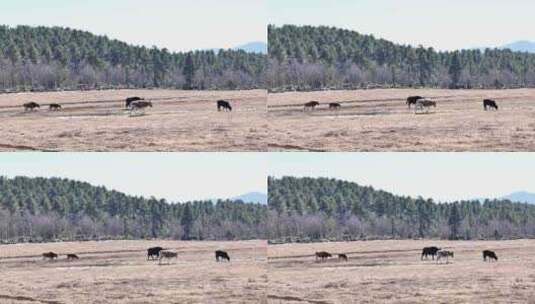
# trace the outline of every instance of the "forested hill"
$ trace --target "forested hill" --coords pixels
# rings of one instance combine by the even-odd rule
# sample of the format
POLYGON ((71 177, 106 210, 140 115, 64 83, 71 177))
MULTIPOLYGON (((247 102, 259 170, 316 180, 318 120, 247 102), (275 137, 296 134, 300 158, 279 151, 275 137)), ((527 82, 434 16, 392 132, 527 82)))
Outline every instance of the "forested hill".
POLYGON ((195 239, 199 240, 212 239, 226 240, 260 238, 264 237, 267 206, 258 204, 247 204, 241 201, 226 200, 212 201, 198 201, 172 204, 162 199, 137 197, 76 181, 56 178, 34 178, 22 177, 10 178, 0 177, 0 241, 32 241, 115 238, 152 238, 195 239))
POLYGON ((378 39, 371 35, 362 35, 355 31, 326 27, 299 26, 287 25, 281 27, 270 25, 268 31, 270 66, 269 80, 272 90, 309 90, 329 88, 404 87, 473 88, 496 88, 535 87, 535 54, 516 52, 506 49, 467 50, 440 52, 430 48, 396 44, 383 39, 378 39))
MULTIPOLYGON (((0 90, 9 91, 34 90, 111 88, 132 87, 159 87, 187 89, 244 89, 264 87, 266 60, 266 55, 248 53, 242 50, 198 51, 183 53, 174 53, 165 49, 138 47, 102 36, 97 36, 88 32, 58 27, 38 27, 20 26, 16 27, 0 26, 0 90)), ((180 37, 169 37, 169 39, 180 39, 180 37)))
POLYGON ((429 199, 393 195, 387 192, 345 181, 323 178, 306 178, 284 177, 279 179, 270 177, 268 181, 269 193, 268 205, 277 215, 270 219, 270 224, 279 228, 269 238, 276 239, 296 238, 321 239, 397 238, 424 238, 435 237, 455 239, 476 239, 530 237, 535 237, 535 206, 521 203, 513 203, 509 200, 461 201, 438 204, 429 199))

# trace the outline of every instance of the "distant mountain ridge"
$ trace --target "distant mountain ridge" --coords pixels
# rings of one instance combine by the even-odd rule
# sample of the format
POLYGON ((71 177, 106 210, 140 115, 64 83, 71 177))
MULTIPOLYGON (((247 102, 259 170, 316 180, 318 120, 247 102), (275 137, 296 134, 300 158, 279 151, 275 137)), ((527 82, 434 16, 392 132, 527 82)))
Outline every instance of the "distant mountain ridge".
POLYGON ((258 41, 254 41, 256 42, 251 42, 235 47, 234 50, 242 50, 248 53, 267 54, 268 52, 268 44, 264 42, 258 41))
POLYGON ((524 40, 520 40, 522 41, 518 41, 508 44, 505 45, 499 48, 503 49, 511 49, 512 51, 523 52, 535 53, 535 42, 524 40))
POLYGON ((519 202, 524 203, 535 204, 535 193, 533 193, 525 191, 517 191, 519 192, 514 192, 508 195, 502 197, 502 199, 507 199, 513 202, 519 202))
POLYGON ((521 40, 513 42, 501 46, 495 47, 496 46, 480 47, 475 48, 473 49, 478 49, 483 52, 487 49, 498 49, 500 50, 509 49, 514 52, 520 52, 535 53, 535 41, 521 40))
POLYGON ((266 205, 267 203, 268 195, 264 193, 258 192, 250 192, 239 196, 232 198, 232 200, 240 200, 246 203, 256 203, 266 205))
POLYGON ((496 199, 501 200, 508 200, 512 202, 519 203, 523 203, 534 204, 535 206, 535 193, 533 193, 525 191, 518 191, 496 198, 476 198, 474 199, 482 202, 486 200, 487 199, 492 200, 496 199))

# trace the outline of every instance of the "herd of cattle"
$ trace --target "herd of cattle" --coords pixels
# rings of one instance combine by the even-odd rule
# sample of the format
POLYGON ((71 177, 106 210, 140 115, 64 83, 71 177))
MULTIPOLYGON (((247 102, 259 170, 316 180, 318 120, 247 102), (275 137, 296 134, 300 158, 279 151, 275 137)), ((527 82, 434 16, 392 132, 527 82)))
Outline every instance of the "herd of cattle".
MULTIPOLYGON (((157 246, 159 247, 152 247, 147 249, 147 260, 158 260, 160 265, 163 259, 168 261, 172 259, 178 259, 178 252, 167 249, 157 246)), ((229 254, 225 251, 219 250, 215 250, 215 257, 217 262, 226 260, 226 261, 230 262, 230 258, 229 254)), ((49 260, 51 261, 59 259, 59 255, 53 252, 47 252, 42 254, 44 260, 49 260)), ((78 255, 74 254, 67 254, 65 258, 69 261, 75 260, 79 260, 78 255)))
MULTIPOLYGON (((436 102, 427 98, 420 96, 411 96, 407 98, 406 103, 411 110, 411 106, 414 105, 415 113, 428 112, 431 107, 436 108, 437 104, 436 102)), ((483 106, 485 111, 491 109, 498 110, 498 106, 495 100, 488 99, 483 99, 483 106)), ((316 107, 320 106, 320 102, 316 101, 311 101, 304 104, 304 111, 310 110, 314 110, 316 107)), ((336 102, 332 102, 327 105, 330 110, 337 110, 341 109, 341 104, 336 102)))
MULTIPOLYGON (((132 112, 144 110, 148 108, 152 108, 153 106, 152 101, 147 101, 143 98, 139 97, 127 97, 125 103, 125 108, 132 112)), ((232 107, 229 101, 221 100, 217 100, 217 107, 218 111, 232 111, 232 107)), ((34 111, 40 109, 41 105, 35 102, 30 102, 23 104, 23 106, 25 111, 34 111)), ((48 104, 49 108, 49 111, 62 111, 62 105, 56 103, 48 104)))
MULTIPOLYGON (((452 251, 442 249, 435 246, 423 248, 421 256, 421 260, 427 259, 430 255, 434 261, 436 256, 436 262, 439 263, 446 259, 446 263, 449 263, 449 258, 454 258, 454 252, 452 251)), ((492 261, 490 260, 498 261, 498 258, 495 252, 490 250, 485 250, 482 252, 483 260, 486 261, 492 261)), ((333 256, 331 253, 325 251, 315 252, 316 261, 324 262, 325 261, 333 256)), ((348 255, 341 253, 337 255, 339 260, 348 262, 348 255)))

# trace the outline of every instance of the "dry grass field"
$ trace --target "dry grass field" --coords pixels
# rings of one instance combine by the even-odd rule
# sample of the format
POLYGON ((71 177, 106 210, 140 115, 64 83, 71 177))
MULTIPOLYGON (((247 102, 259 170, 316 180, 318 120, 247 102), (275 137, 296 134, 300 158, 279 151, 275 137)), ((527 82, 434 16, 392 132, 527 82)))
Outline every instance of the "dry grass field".
POLYGON ((531 151, 535 150, 535 89, 491 90, 379 89, 375 90, 304 92, 268 94, 268 103, 270 127, 267 141, 270 151, 531 151), (406 98, 413 95, 424 96, 436 101, 438 106, 427 114, 417 114, 407 108, 406 98), (497 112, 483 110, 483 98, 495 99, 500 107, 497 112), (315 100, 322 104, 314 111, 304 111, 302 104, 315 100), (328 102, 338 102, 342 104, 341 110, 328 110, 328 102))
POLYGON ((242 151, 264 151, 266 131, 266 94, 265 90, 239 91, 190 91, 168 90, 114 90, 102 91, 0 94, 0 118, 2 122, 0 129, 0 151, 36 150, 41 151, 242 151), (154 107, 145 111, 144 115, 131 115, 124 109, 125 99, 132 96, 138 96, 152 100, 154 107), (24 112, 22 105, 31 101, 44 105, 57 102, 63 106, 63 112, 49 112, 47 106, 35 112, 24 112), (229 100, 235 109, 232 113, 217 111, 216 101, 220 99, 229 100))
POLYGON ((267 277, 267 243, 262 241, 216 242, 145 241, 107 241, 101 242, 35 244, 5 245, 0 247, 0 303, 73 303, 77 304, 92 303, 266 303, 267 277), (179 259, 168 264, 158 265, 158 261, 147 261, 146 249, 153 246, 176 249, 179 259), (216 263, 214 252, 218 249, 226 250, 232 259, 230 263, 224 262, 216 263), (44 261, 40 253, 53 251, 62 255, 55 261, 44 261), (65 257, 66 253, 77 253, 81 258, 77 261, 68 262, 65 257))
POLYGON ((463 303, 535 303, 535 240, 494 241, 372 241, 308 244, 291 244, 268 246, 269 269, 269 303, 463 303), (438 264, 430 259, 421 261, 420 256, 422 247, 434 245, 454 251, 455 257, 448 263, 438 264), (336 257, 324 262, 315 261, 314 252, 323 250, 333 253, 347 253, 349 258, 347 262, 339 261, 336 257), (482 262, 482 251, 486 249, 494 250, 499 258, 499 262, 482 262))

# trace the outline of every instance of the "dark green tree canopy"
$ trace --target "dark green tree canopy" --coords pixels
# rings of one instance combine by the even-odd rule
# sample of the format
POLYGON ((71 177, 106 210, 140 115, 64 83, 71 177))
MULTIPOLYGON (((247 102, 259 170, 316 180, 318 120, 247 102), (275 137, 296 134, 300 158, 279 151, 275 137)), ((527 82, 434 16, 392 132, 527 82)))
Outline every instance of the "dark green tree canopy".
POLYGON ((263 227, 267 217, 267 206, 257 204, 247 204, 238 200, 197 201, 182 203, 170 203, 163 199, 136 197, 102 187, 96 187, 84 182, 55 178, 34 178, 22 177, 10 178, 0 177, 0 240, 36 239, 49 240, 56 238, 66 239, 111 237, 116 238, 156 238, 201 239, 228 239, 229 235, 234 239, 262 238, 264 231, 263 227))
POLYGON ((354 31, 322 26, 302 26, 288 25, 280 26, 269 25, 268 30, 269 52, 269 87, 273 90, 313 90, 326 88, 349 89, 376 87, 413 87, 417 86, 439 88, 510 88, 535 86, 535 54, 516 52, 506 49, 487 49, 483 51, 476 49, 443 52, 421 46, 399 45, 383 39, 378 39, 371 35, 364 35, 354 31))
POLYGON ((247 89, 264 87, 264 75, 267 62, 265 55, 247 53, 241 50, 195 51, 184 53, 174 52, 164 49, 135 46, 104 36, 97 36, 88 32, 60 27, 40 27, 20 26, 16 27, 0 26, 0 89, 9 90, 33 90, 74 89, 81 85, 88 87, 153 87, 197 89, 247 89))
POLYGON ((346 181, 324 178, 300 178, 290 177, 276 178, 270 177, 268 181, 269 193, 268 204, 273 213, 270 222, 280 226, 271 234, 271 238, 292 237, 301 237, 310 238, 314 235, 325 238, 330 237, 338 239, 345 237, 356 238, 366 237, 391 238, 436 237, 458 239, 485 238, 493 238, 497 230, 502 237, 535 237, 535 206, 522 203, 514 203, 508 200, 487 200, 483 202, 476 200, 437 203, 430 199, 394 195, 388 192, 346 181), (313 224, 323 232, 318 236, 315 229, 306 228, 313 224), (336 223, 336 226, 328 226, 329 221, 336 223))

